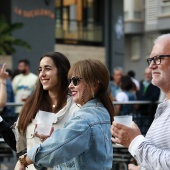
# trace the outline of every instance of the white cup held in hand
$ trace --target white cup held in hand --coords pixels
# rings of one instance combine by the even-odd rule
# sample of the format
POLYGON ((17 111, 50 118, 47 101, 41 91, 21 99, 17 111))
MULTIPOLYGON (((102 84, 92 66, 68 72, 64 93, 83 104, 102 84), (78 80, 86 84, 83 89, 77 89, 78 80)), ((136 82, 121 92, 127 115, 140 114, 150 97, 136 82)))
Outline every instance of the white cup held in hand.
POLYGON ((38 112, 37 119, 37 128, 36 130, 38 134, 49 135, 51 130, 54 119, 54 115, 56 114, 50 112, 42 111, 41 110, 38 112))
POLYGON ((121 124, 131 127, 132 127, 132 116, 130 115, 124 115, 120 116, 114 116, 114 121, 121 124))

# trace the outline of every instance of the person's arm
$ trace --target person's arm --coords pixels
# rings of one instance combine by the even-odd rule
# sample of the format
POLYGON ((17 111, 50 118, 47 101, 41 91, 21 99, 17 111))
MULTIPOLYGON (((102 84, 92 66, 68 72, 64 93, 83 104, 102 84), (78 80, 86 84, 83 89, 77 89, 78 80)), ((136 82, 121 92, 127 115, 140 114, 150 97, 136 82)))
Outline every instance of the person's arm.
POLYGON ((167 149, 161 149, 153 145, 149 140, 145 138, 141 135, 140 131, 135 123, 132 124, 132 128, 131 128, 115 122, 113 122, 111 128, 111 134, 117 138, 112 138, 112 141, 123 145, 124 146, 129 148, 129 151, 134 157, 141 166, 143 169, 143 166, 146 170, 165 169, 170 169, 170 159, 169 161, 170 155, 170 151, 167 147, 167 149))
MULTIPOLYGON (((64 162, 66 162, 75 157, 76 157, 85 151, 89 149, 90 145, 91 129, 86 120, 79 118, 81 117, 77 117, 72 119, 66 124, 64 128, 54 131, 52 135, 46 140, 41 144, 39 144, 33 147, 27 154, 26 158, 27 164, 31 164, 33 161, 35 168, 40 169, 43 167, 50 167, 55 166, 64 162)), ((15 168, 16 170, 24 168, 23 167, 23 166, 19 160, 15 168)))
POLYGON ((169 162, 170 154, 170 150, 168 149, 161 149, 153 145, 151 141, 147 140, 144 138, 142 142, 142 140, 136 141, 132 141, 133 145, 129 151, 131 151, 130 152, 141 166, 143 168, 148 170, 163 169, 170 169, 170 160, 169 162), (132 154, 131 152, 132 150, 132 154))
POLYGON ((8 124, 4 121, 2 119, 0 115, 0 133, 4 140, 10 147, 12 149, 15 151, 16 151, 16 141, 14 133, 9 124, 8 124))
POLYGON ((6 86, 6 80, 8 77, 8 73, 6 71, 6 64, 3 64, 2 68, 0 68, 0 108, 5 106, 6 104, 7 99, 6 86))

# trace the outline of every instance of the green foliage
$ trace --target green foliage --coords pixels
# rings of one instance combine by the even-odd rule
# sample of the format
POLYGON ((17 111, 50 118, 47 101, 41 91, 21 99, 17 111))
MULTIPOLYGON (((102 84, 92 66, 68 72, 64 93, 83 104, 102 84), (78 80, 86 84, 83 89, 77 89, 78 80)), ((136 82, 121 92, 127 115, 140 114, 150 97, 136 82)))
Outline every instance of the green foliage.
POLYGON ((32 49, 31 48, 31 46, 26 42, 20 39, 18 39, 12 36, 12 32, 23 27, 23 24, 21 23, 8 24, 8 23, 5 18, 6 17, 0 16, 0 55, 3 55, 14 54, 16 51, 14 47, 16 44, 16 46, 20 46, 28 50, 32 49))

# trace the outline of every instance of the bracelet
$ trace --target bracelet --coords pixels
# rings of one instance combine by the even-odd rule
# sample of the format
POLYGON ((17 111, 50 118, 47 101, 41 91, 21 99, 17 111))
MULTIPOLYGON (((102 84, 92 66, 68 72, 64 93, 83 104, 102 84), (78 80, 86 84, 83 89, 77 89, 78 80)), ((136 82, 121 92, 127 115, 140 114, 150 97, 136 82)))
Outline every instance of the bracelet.
POLYGON ((6 86, 6 83, 1 81, 0 82, 0 83, 6 86))
POLYGON ((18 159, 23 166, 24 164, 24 167, 28 168, 28 164, 26 160, 26 155, 27 157, 26 153, 25 155, 18 158, 18 159))

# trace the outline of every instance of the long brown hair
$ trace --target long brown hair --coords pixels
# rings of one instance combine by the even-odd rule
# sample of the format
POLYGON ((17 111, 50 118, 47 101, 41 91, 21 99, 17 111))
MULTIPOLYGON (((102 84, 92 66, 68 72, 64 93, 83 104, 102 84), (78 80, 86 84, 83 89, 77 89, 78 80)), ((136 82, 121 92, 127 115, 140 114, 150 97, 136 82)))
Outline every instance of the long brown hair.
MULTIPOLYGON (((52 102, 48 94, 48 90, 44 90, 40 80, 37 82, 37 86, 34 92, 33 93, 26 102, 22 108, 21 112, 20 113, 18 127, 20 133, 25 133, 26 131, 27 126, 31 123, 32 119, 35 118, 36 114, 37 114, 38 110, 49 111, 47 112, 52 112, 52 102)), ((57 106, 54 111, 55 112, 59 111, 62 107, 64 102, 66 102, 67 98, 68 90, 68 82, 67 75, 70 68, 70 63, 68 59, 62 54, 58 52, 54 52, 52 53, 48 53, 43 55, 40 59, 40 62, 44 57, 48 57, 52 59, 57 69, 57 73, 56 75, 58 80, 59 80, 56 88, 57 90, 57 97, 58 97, 57 101, 57 106)))
POLYGON ((98 60, 85 59, 77 62, 72 66, 68 74, 68 78, 71 78, 71 76, 79 76, 91 87, 97 84, 99 84, 99 87, 97 92, 94 97, 98 97, 104 106, 105 106, 109 113, 111 122, 112 124, 114 113, 114 108, 111 100, 110 99, 108 94, 107 93, 109 83, 109 79, 110 79, 109 73, 106 67, 103 63, 98 60))

